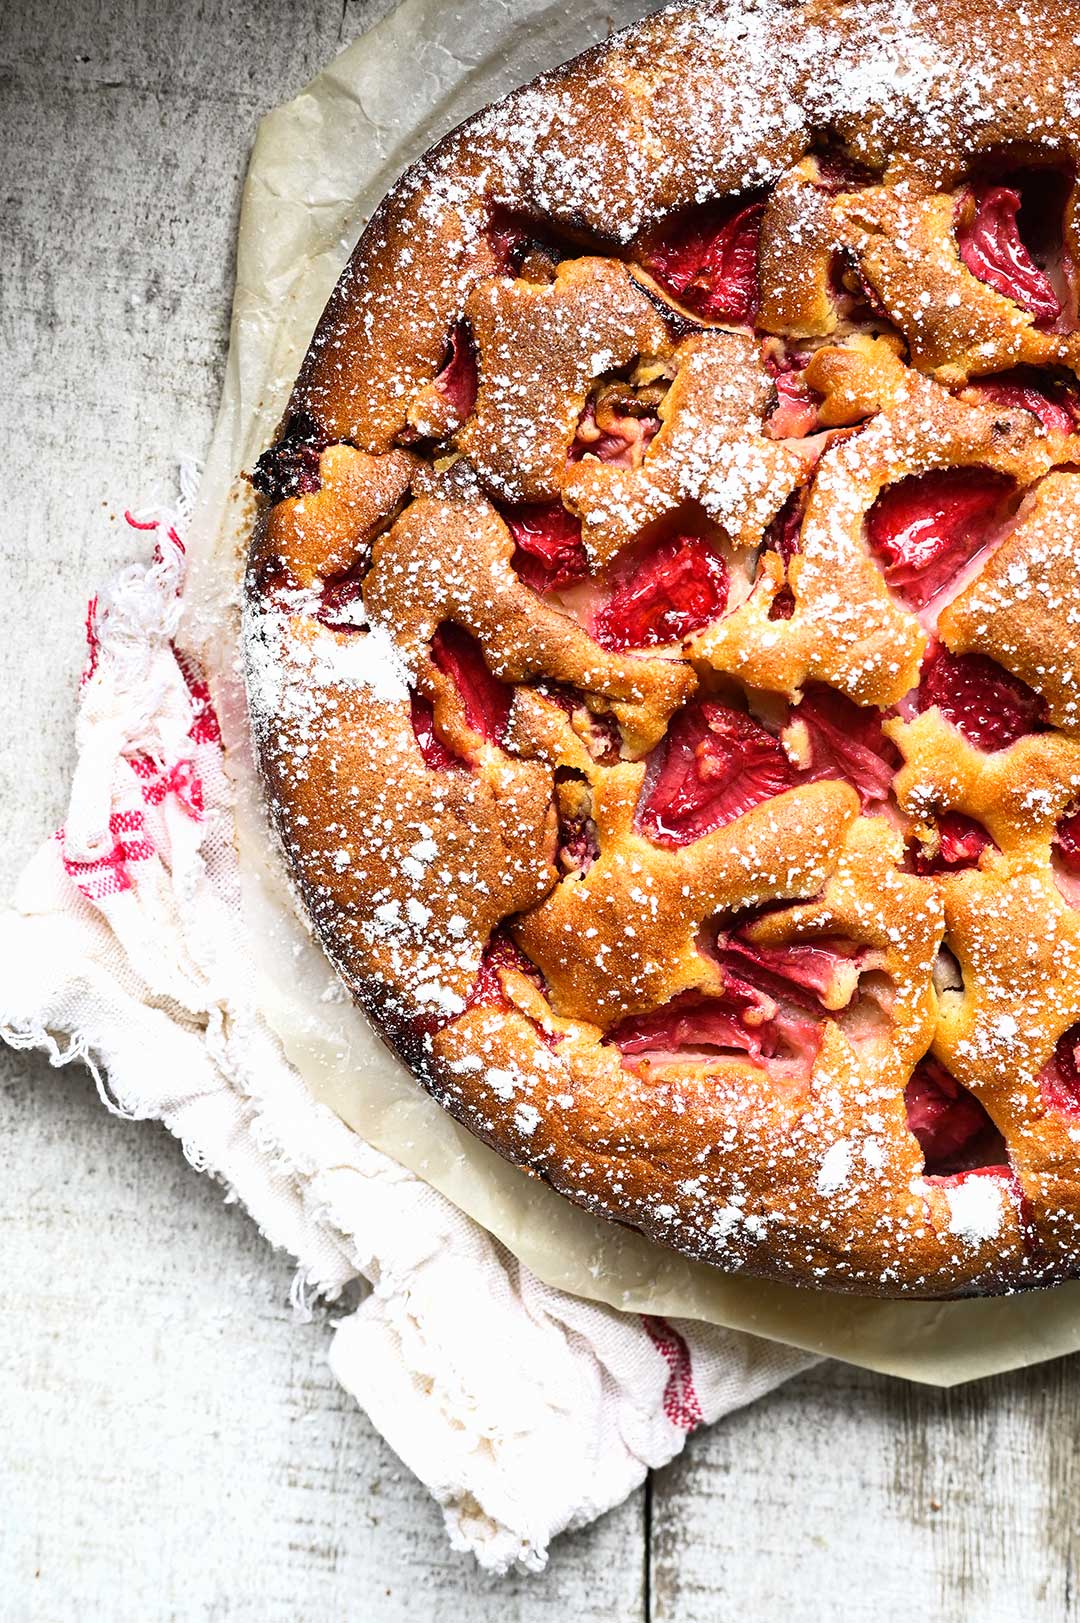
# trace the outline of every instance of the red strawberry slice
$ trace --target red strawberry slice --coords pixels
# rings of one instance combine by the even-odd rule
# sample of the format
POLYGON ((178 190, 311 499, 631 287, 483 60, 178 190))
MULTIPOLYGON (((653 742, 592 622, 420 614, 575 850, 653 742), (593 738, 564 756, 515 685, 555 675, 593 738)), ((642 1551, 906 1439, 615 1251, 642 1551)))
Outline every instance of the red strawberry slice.
POLYGON ((1019 368, 972 384, 970 390, 991 404, 999 405, 1011 411, 1021 409, 1035 416, 1048 433, 1072 434, 1080 421, 1080 402, 1072 391, 1060 383, 1048 380, 1034 369, 1019 368))
POLYGON ((924 661, 921 682, 915 699, 920 713, 936 706, 943 716, 978 748, 990 753, 1010 746, 1020 738, 1040 729, 1044 708, 1042 699, 1028 686, 985 655, 974 653, 955 655, 936 643, 924 661))
POLYGON ((732 984, 721 997, 703 997, 695 993, 684 994, 652 1013, 628 1019, 613 1030, 607 1040, 629 1058, 724 1054, 746 1058, 761 1067, 771 1060, 794 1061, 806 1076, 811 1071, 822 1041, 821 1023, 780 1010, 751 989, 732 984))
POLYGON ((484 948, 476 978, 466 1001, 466 1007, 493 1006, 505 1011, 511 1007, 499 978, 499 970, 514 970, 528 977, 541 992, 545 990, 544 981, 540 972, 521 951, 515 943, 500 929, 494 933, 484 948))
POLYGON ((1055 853, 1067 873, 1080 875, 1080 809, 1069 812, 1058 822, 1054 844, 1055 853))
POLYGON ((679 535, 665 540, 643 559, 596 616, 592 634, 602 647, 612 650, 658 646, 676 642, 719 617, 726 607, 729 588, 728 568, 723 558, 700 537, 679 535))
POLYGON ((881 711, 857 705, 845 695, 825 685, 812 683, 805 689, 801 703, 791 711, 791 721, 805 724, 811 745, 811 761, 803 773, 804 782, 839 778, 849 782, 859 793, 864 810, 889 799, 893 778, 901 763, 899 753, 883 732, 881 711))
POLYGON ((1080 1116, 1080 1023, 1072 1027, 1059 1039, 1052 1057, 1040 1073, 1038 1078, 1044 1103, 1049 1108, 1071 1116, 1080 1116))
POLYGON ((926 877, 976 867, 983 851, 995 843, 982 824, 974 819, 956 811, 947 811, 940 814, 937 820, 940 849, 931 857, 923 851, 916 851, 914 858, 914 871, 926 877))
POLYGON ((793 787, 797 778, 780 742, 747 715, 714 701, 697 701, 680 712, 650 762, 637 821, 642 832, 656 843, 671 849, 686 845, 729 823, 761 803, 793 787))
POLYGON ((582 413, 569 454, 570 463, 580 462, 587 455, 609 465, 637 468, 661 426, 659 414, 649 411, 641 412, 619 411, 606 404, 602 416, 605 427, 601 428, 597 421, 595 401, 590 400, 582 413))
POLYGON ((643 266, 662 288, 703 319, 740 325, 752 325, 758 308, 758 250, 764 206, 763 201, 700 212, 676 225, 665 238, 655 243, 642 262, 643 266))
POLYGON ((478 388, 478 366, 475 348, 467 322, 461 321, 454 327, 449 340, 447 353, 440 371, 434 380, 435 385, 450 404, 461 423, 473 412, 478 388))
POLYGON ((761 947, 736 935, 719 936, 714 951, 729 987, 733 977, 744 983, 749 982, 774 1000, 786 1000, 800 1005, 834 1011, 848 1006, 856 992, 859 978, 859 957, 851 943, 795 942, 779 946, 761 947))
POLYGON ((542 593, 555 591, 580 581, 588 575, 588 562, 581 536, 581 522, 559 503, 522 506, 505 513, 504 517, 515 543, 512 565, 521 580, 533 590, 542 593))
POLYGON ((991 539, 995 527, 1002 519, 1013 482, 1008 477, 982 469, 957 468, 940 470, 907 478, 883 490, 867 517, 867 537, 870 548, 883 564, 886 583, 909 608, 919 610, 932 600, 991 539))
POLYGON ((491 742, 501 743, 506 730, 514 689, 500 681, 489 670, 479 643, 467 632, 447 621, 437 631, 431 645, 432 658, 438 669, 449 676, 458 690, 468 725, 491 742))
POLYGON ((961 221, 957 234, 960 257, 974 276, 1028 311, 1040 326, 1052 324, 1063 313, 1063 305, 1047 275, 1036 264, 1021 235, 1018 219, 1022 199, 1018 190, 1003 186, 980 186, 966 193, 958 205, 961 221))
POLYGON ((553 272, 560 260, 579 256, 583 251, 580 246, 569 244, 561 245, 551 239, 544 239, 537 224, 497 206, 491 213, 485 234, 500 274, 510 276, 518 276, 524 272, 528 278, 531 268, 536 268, 535 261, 544 260, 549 263, 553 272), (527 263, 531 259, 535 262, 532 267, 527 263))
POLYGON ((975 1170, 1008 1172, 1008 1155, 1003 1138, 979 1100, 965 1088, 933 1057, 927 1056, 919 1063, 904 1091, 908 1125, 923 1151, 926 1176, 931 1177, 948 1177, 975 1170))
POLYGON ((425 763, 430 770, 440 771, 458 767, 463 764, 438 737, 434 730, 433 707, 429 701, 414 691, 410 697, 411 725, 425 763))
POLYGON ((251 477, 252 486, 275 504, 284 499, 316 493, 321 487, 320 462, 321 454, 329 442, 312 418, 306 413, 295 413, 288 421, 279 440, 259 457, 251 477))

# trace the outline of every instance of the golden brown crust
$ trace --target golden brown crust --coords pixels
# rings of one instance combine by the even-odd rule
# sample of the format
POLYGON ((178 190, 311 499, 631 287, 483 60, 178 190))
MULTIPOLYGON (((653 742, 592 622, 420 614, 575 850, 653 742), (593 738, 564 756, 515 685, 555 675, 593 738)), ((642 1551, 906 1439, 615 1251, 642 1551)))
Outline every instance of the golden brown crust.
POLYGON ((276 444, 255 474, 265 499, 250 551, 246 637, 252 721, 272 811, 300 897, 344 981, 435 1095, 474 1132, 574 1200, 696 1258, 786 1281, 878 1295, 944 1296, 1046 1283, 1080 1271, 1080 868, 1080 733, 1077 185, 1080 48, 1067 6, 982 0, 730 0, 671 7, 468 121, 402 177, 363 235, 318 327, 276 444))

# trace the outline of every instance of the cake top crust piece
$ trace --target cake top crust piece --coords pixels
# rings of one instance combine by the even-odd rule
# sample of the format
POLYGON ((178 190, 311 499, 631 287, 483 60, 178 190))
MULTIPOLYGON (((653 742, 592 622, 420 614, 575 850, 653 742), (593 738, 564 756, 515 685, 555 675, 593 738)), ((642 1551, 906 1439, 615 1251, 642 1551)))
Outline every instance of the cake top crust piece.
POLYGON ((697 1260, 789 1283, 878 1296, 945 1297, 1042 1286, 1080 1273, 1080 192, 1080 10, 1057 0, 734 0, 674 5, 477 114, 405 173, 365 229, 316 330, 278 435, 251 473, 260 500, 245 586, 245 657, 254 736, 270 810, 300 902, 346 986, 433 1096, 479 1137, 577 1203, 697 1260))

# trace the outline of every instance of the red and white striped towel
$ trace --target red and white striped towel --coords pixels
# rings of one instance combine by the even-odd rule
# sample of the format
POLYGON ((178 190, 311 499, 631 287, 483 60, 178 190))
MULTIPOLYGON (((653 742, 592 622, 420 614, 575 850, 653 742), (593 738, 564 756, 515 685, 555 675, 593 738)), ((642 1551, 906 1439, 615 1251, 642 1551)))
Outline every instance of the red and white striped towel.
POLYGON ((180 1139, 193 1166, 221 1178, 241 1199, 268 1239, 298 1258, 297 1305, 314 1292, 333 1298, 358 1276, 371 1286, 360 1307, 337 1323, 329 1356, 336 1375, 442 1506, 451 1542, 492 1570, 543 1566, 551 1538, 606 1511, 681 1449, 690 1430, 752 1400, 814 1361, 810 1355, 720 1327, 626 1314, 550 1289, 446 1198, 367 1144, 309 1095, 257 1008, 241 927, 233 816, 220 735, 206 683, 175 645, 184 580, 183 526, 192 493, 190 479, 179 513, 129 521, 154 549, 152 561, 124 569, 90 604, 70 803, 64 826, 29 863, 0 929, 5 975, 0 997, 0 1026, 9 1043, 45 1049, 57 1065, 79 1058, 91 1067, 106 1106, 131 1118, 158 1118, 180 1139))

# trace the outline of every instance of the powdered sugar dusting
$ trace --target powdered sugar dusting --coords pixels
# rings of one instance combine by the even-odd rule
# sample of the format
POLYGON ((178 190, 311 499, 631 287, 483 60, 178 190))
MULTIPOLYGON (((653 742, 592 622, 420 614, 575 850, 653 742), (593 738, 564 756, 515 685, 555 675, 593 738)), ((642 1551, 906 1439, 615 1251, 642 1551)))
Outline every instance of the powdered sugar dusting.
POLYGON ((932 1295, 1054 1280, 1080 1261, 1078 1022, 1080 719, 1078 278, 1066 245, 1080 93, 1080 49, 1046 0, 1019 8, 976 0, 963 13, 920 0, 682 3, 479 115, 405 175, 365 235, 315 338, 280 441, 259 465, 266 506, 253 547, 246 629, 249 700, 275 818, 304 903, 344 978, 435 1094, 470 1128, 585 1206, 722 1266, 851 1291, 932 1295))

